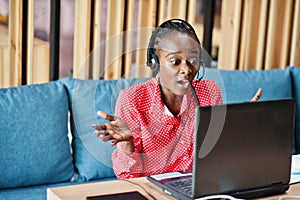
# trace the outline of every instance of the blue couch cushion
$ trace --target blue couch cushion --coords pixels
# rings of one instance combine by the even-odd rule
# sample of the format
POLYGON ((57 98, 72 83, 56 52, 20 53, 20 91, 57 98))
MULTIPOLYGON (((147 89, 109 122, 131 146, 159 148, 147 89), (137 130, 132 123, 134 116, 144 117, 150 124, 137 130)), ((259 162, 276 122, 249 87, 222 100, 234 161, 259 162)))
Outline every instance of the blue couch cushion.
POLYGON ((108 142, 104 142, 102 141, 94 135, 94 129, 90 126, 95 123, 105 123, 106 121, 98 117, 95 113, 99 110, 106 112, 110 114, 114 114, 114 109, 115 103, 121 89, 128 87, 132 85, 147 80, 145 79, 137 79, 127 80, 123 79, 117 80, 83 80, 67 78, 63 79, 59 79, 66 85, 70 94, 71 106, 71 123, 73 139, 73 147, 75 166, 78 173, 78 177, 77 181, 81 182, 111 177, 115 177, 112 167, 111 156, 112 152, 115 148, 108 142))
POLYGON ((294 154, 300 154, 300 67, 289 67, 289 68, 291 71, 292 78, 293 84, 293 92, 296 102, 296 113, 295 132, 295 143, 294 154))
POLYGON ((206 69, 204 79, 210 79, 215 80, 220 87, 222 92, 224 103, 235 103, 239 102, 248 101, 254 96, 258 88, 262 88, 263 93, 259 101, 281 99, 292 98, 292 83, 290 74, 289 69, 282 70, 278 69, 268 70, 228 70, 206 69))
POLYGON ((68 97, 64 85, 55 81, 46 84, 30 85, 13 88, 0 89, 0 178, 0 188, 8 188, 24 186, 44 184, 61 182, 70 180, 74 173, 74 170, 68 137, 68 97))

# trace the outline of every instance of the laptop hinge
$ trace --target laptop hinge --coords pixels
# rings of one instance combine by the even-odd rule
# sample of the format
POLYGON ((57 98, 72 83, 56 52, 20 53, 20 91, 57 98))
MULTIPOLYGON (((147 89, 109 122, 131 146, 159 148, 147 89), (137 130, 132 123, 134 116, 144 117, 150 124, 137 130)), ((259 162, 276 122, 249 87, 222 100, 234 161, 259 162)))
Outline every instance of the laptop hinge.
POLYGON ((271 184, 271 188, 275 190, 281 190, 283 187, 283 183, 281 182, 276 182, 278 183, 273 183, 271 184))

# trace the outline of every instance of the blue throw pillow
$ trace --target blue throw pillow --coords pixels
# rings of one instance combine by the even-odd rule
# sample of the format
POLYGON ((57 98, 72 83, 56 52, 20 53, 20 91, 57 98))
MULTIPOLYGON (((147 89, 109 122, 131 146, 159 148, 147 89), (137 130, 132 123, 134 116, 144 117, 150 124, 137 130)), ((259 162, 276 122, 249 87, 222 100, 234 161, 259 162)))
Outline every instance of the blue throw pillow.
POLYGON ((0 89, 0 184, 0 188, 6 188, 53 183, 68 181, 73 177, 74 170, 68 137, 68 97, 64 85, 56 81, 45 84, 30 85, 4 89, 0 89))
POLYGON ((294 154, 300 154, 300 67, 290 67, 288 68, 292 71, 291 72, 293 83, 293 91, 296 102, 296 113, 295 132, 295 143, 294 154))
POLYGON ((121 89, 126 88, 132 85, 147 80, 145 79, 137 79, 127 80, 123 79, 117 80, 83 80, 67 78, 62 80, 68 89, 70 95, 71 105, 71 125, 73 140, 73 154, 75 162, 75 165, 78 175, 77 181, 82 182, 91 180, 115 177, 112 167, 111 155, 115 147, 112 147, 110 143, 102 141, 94 135, 94 129, 90 126, 95 123, 101 124, 106 122, 97 116, 96 112, 100 110, 110 114, 114 114, 115 103, 121 89))

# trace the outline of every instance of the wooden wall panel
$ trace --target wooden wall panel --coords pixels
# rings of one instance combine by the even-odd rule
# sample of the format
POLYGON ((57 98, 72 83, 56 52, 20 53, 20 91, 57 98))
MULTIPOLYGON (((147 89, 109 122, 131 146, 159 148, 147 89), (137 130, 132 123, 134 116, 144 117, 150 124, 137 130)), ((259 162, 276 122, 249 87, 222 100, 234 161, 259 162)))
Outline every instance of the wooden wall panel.
MULTIPOLYGON (((188 3, 187 21, 193 26, 197 25, 196 24, 196 12, 197 4, 196 0, 189 0, 188 3)), ((199 38, 199 35, 198 36, 199 38)))
POLYGON ((237 8, 238 1, 222 0, 221 35, 221 40, 220 44, 218 66, 222 69, 268 69, 279 68, 283 69, 288 65, 296 65, 300 63, 295 60, 298 58, 299 50, 299 0, 265 0, 261 1, 249 0, 242 1, 242 5, 239 11, 237 8), (238 17, 240 11, 243 13, 241 17, 238 17), (238 19, 243 19, 240 22, 240 29, 238 19), (236 49, 237 45, 239 47, 237 52, 236 49))
POLYGON ((165 20, 167 16, 166 9, 167 11, 167 0, 158 0, 157 10, 156 13, 157 11, 157 16, 158 20, 157 25, 161 24, 164 20, 165 22, 165 20))
POLYGON ((10 1, 9 6, 9 34, 8 32, 9 38, 8 37, 9 45, 8 43, 9 49, 9 68, 7 68, 8 82, 3 83, 6 85, 12 86, 17 86, 21 85, 21 81, 22 53, 22 23, 23 17, 22 19, 23 11, 23 0, 19 0, 21 1, 10 1))
POLYGON ((89 77, 89 62, 88 57, 89 59, 90 45, 90 37, 91 11, 91 0, 80 1, 76 0, 75 3, 75 15, 74 38, 74 42, 73 69, 73 77, 75 78, 88 79, 89 77))
POLYGON ((173 1, 168 1, 167 10, 167 19, 173 18, 177 18, 186 19, 186 18, 187 0, 171 0, 173 1))
POLYGON ((49 82, 50 78, 50 46, 49 42, 36 38, 34 38, 34 4, 35 0, 27 0, 27 34, 26 43, 27 47, 26 48, 26 63, 27 77, 21 77, 26 79, 26 84, 36 84, 45 83, 49 82))
MULTIPOLYGON (((9 76, 10 69, 7 68, 11 68, 9 66, 9 52, 7 46, 7 44, 3 45, 3 39, 1 31, 1 26, 0 28, 0 88, 3 88, 10 87, 10 74, 9 76)), ((3 37, 7 40, 8 42, 7 37, 3 37)))
POLYGON ((142 0, 144 1, 139 1, 138 22, 138 26, 140 30, 139 32, 138 30, 137 41, 137 46, 138 48, 136 60, 136 77, 151 77, 152 73, 151 69, 147 68, 145 62, 146 64, 146 55, 148 44, 151 34, 153 30, 156 25, 156 1, 150 0, 142 0))
POLYGON ((108 1, 107 16, 106 37, 105 56, 105 60, 104 79, 117 79, 121 77, 122 67, 122 58, 123 38, 122 38, 124 15, 124 0, 116 0, 112 1, 108 1))
MULTIPOLYGON (((34 0, 29 0, 27 5, 28 9, 27 24, 27 30, 23 30, 22 24, 23 16, 15 11, 10 13, 11 18, 9 26, 0 24, 0 88, 14 87, 22 84, 22 79, 26 79, 26 84, 31 84, 44 83, 49 82, 49 78, 50 56, 49 52, 50 48, 49 42, 43 41, 37 38, 34 38, 34 0), (22 77, 22 39, 24 31, 27 31, 26 46, 26 50, 27 54, 25 58, 27 69, 26 73, 27 77, 22 77), (19 23, 19 27, 15 25, 19 23), (14 19, 17 17, 19 19, 14 19)), ((10 5, 10 9, 19 10, 20 13, 22 13, 22 6, 19 1, 17 2, 12 2, 10 5)))
POLYGON ((31 73, 31 82, 27 84, 36 84, 49 82, 50 78, 50 46, 49 42, 43 41, 36 38, 35 38, 33 44, 34 42, 33 49, 33 59, 32 61, 33 69, 31 73))
POLYGON ((8 28, 4 25, 0 24, 0 88, 10 87, 9 81, 10 79, 9 71, 10 72, 9 62, 9 58, 8 43, 8 28))
MULTIPOLYGON (((124 74, 126 78, 137 77, 150 77, 152 72, 146 65, 146 52, 149 40, 153 29, 167 19, 172 18, 180 18, 187 19, 194 27, 201 40, 203 33, 203 25, 195 21, 196 15, 199 11, 197 7, 197 0, 112 0, 75 0, 75 26, 74 35, 73 74, 75 78, 89 79, 90 78, 97 79, 104 76, 105 79, 118 79, 124 74), (101 30, 103 19, 104 1, 108 5, 105 11, 106 29, 101 30), (92 56, 92 66, 90 66, 90 49, 97 49, 97 56, 92 56), (98 47, 106 41, 106 48, 98 47), (103 30, 107 34, 105 39, 103 40, 103 30), (93 16, 93 24, 90 23, 93 16), (90 38, 92 30, 93 38, 90 38)), ((253 0, 222 0, 221 27, 220 32, 214 30, 213 37, 213 45, 219 46, 218 65, 219 69, 261 69, 284 68, 288 65, 300 65, 300 15, 300 0, 263 0, 259 1, 253 0)), ((9 18, 10 23, 6 49, 0 45, 0 87, 7 86, 17 86, 21 84, 22 48, 22 26, 23 0, 18 1, 10 1, 9 18), (2 66, 10 66, 5 68, 2 66)), ((26 59, 27 71, 27 83, 46 82, 50 67, 43 67, 42 60, 49 62, 48 44, 44 43, 33 38, 33 29, 29 28, 27 35, 27 55, 26 59)), ((33 8, 34 0, 28 0, 28 26, 33 28, 33 8)))
POLYGON ((199 40, 200 40, 201 44, 203 44, 203 29, 204 25, 203 24, 196 21, 196 13, 200 11, 196 10, 198 9, 197 4, 197 0, 189 0, 188 3, 187 15, 187 19, 186 19, 193 27, 197 35, 199 40))
POLYGON ((268 24, 266 49, 265 60, 265 69, 279 68, 284 69, 288 63, 289 57, 288 58, 290 47, 290 41, 292 16, 293 0, 278 0, 274 1, 270 1, 270 10, 268 24))
POLYGON ((222 3, 221 31, 220 36, 221 34, 220 43, 219 54, 218 67, 221 69, 229 69, 233 70, 236 69, 238 54, 240 35, 241 12, 242 10, 242 0, 234 0, 236 1, 228 0, 223 0, 222 3))
POLYGON ((291 44, 290 57, 290 61, 289 65, 296 66, 300 66, 300 0, 295 0, 294 8, 293 25, 292 37, 291 44))
POLYGON ((33 58, 34 60, 33 48, 34 44, 34 0, 28 0, 27 3, 28 10, 27 11, 27 39, 26 37, 27 43, 27 53, 26 57, 27 75, 27 84, 31 84, 34 83, 33 75, 34 71, 33 58))
POLYGON ((135 47, 133 45, 136 32, 137 31, 133 30, 134 26, 135 6, 135 1, 133 0, 128 0, 126 1, 127 5, 127 9, 125 12, 127 13, 126 18, 126 24, 124 36, 125 42, 124 41, 125 47, 125 51, 123 52, 124 56, 124 61, 123 65, 124 69, 124 77, 127 78, 131 78, 132 76, 131 69, 132 71, 133 65, 133 52, 135 47))
POLYGON ((100 45, 101 45, 101 21, 102 19, 101 14, 102 0, 95 0, 94 2, 94 6, 93 27, 92 50, 91 54, 92 58, 92 79, 96 80, 100 78, 102 76, 101 71, 101 66, 100 68, 101 63, 100 61, 101 57, 100 56, 103 50, 100 45))
POLYGON ((249 0, 244 0, 243 11, 241 34, 241 42, 239 52, 239 62, 238 69, 263 69, 263 60, 266 30, 268 7, 268 0, 257 1, 249 0))

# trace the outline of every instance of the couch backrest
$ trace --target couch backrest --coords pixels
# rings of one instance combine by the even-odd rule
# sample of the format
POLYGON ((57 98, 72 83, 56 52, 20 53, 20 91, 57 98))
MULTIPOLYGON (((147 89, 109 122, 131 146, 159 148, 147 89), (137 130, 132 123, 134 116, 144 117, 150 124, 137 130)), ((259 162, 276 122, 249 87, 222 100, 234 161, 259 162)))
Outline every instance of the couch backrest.
MULTIPOLYGON (((84 181, 102 178, 104 177, 108 178, 114 176, 111 160, 111 154, 114 149, 109 143, 103 142, 94 135, 91 124, 96 123, 104 123, 105 121, 96 116, 96 111, 101 110, 114 115, 115 103, 118 97, 120 90, 144 81, 148 79, 131 79, 109 80, 81 80, 68 78, 61 80, 66 86, 70 96, 71 104, 71 121, 74 140, 73 145, 75 165, 79 175, 78 181, 84 181)), ((259 70, 231 71, 212 69, 206 69, 204 79, 211 79, 217 82, 221 89, 225 103, 231 103, 249 101, 260 86, 263 90, 263 94, 260 101, 267 100, 291 98, 294 97, 293 88, 293 82, 291 76, 291 68, 284 70, 259 70)), ((295 142, 295 150, 299 149, 299 142, 295 142)), ((297 139, 300 129, 296 128, 297 139)), ((300 101, 298 97, 298 103, 298 106, 300 101)), ((297 123, 299 124, 299 118, 297 123)))

